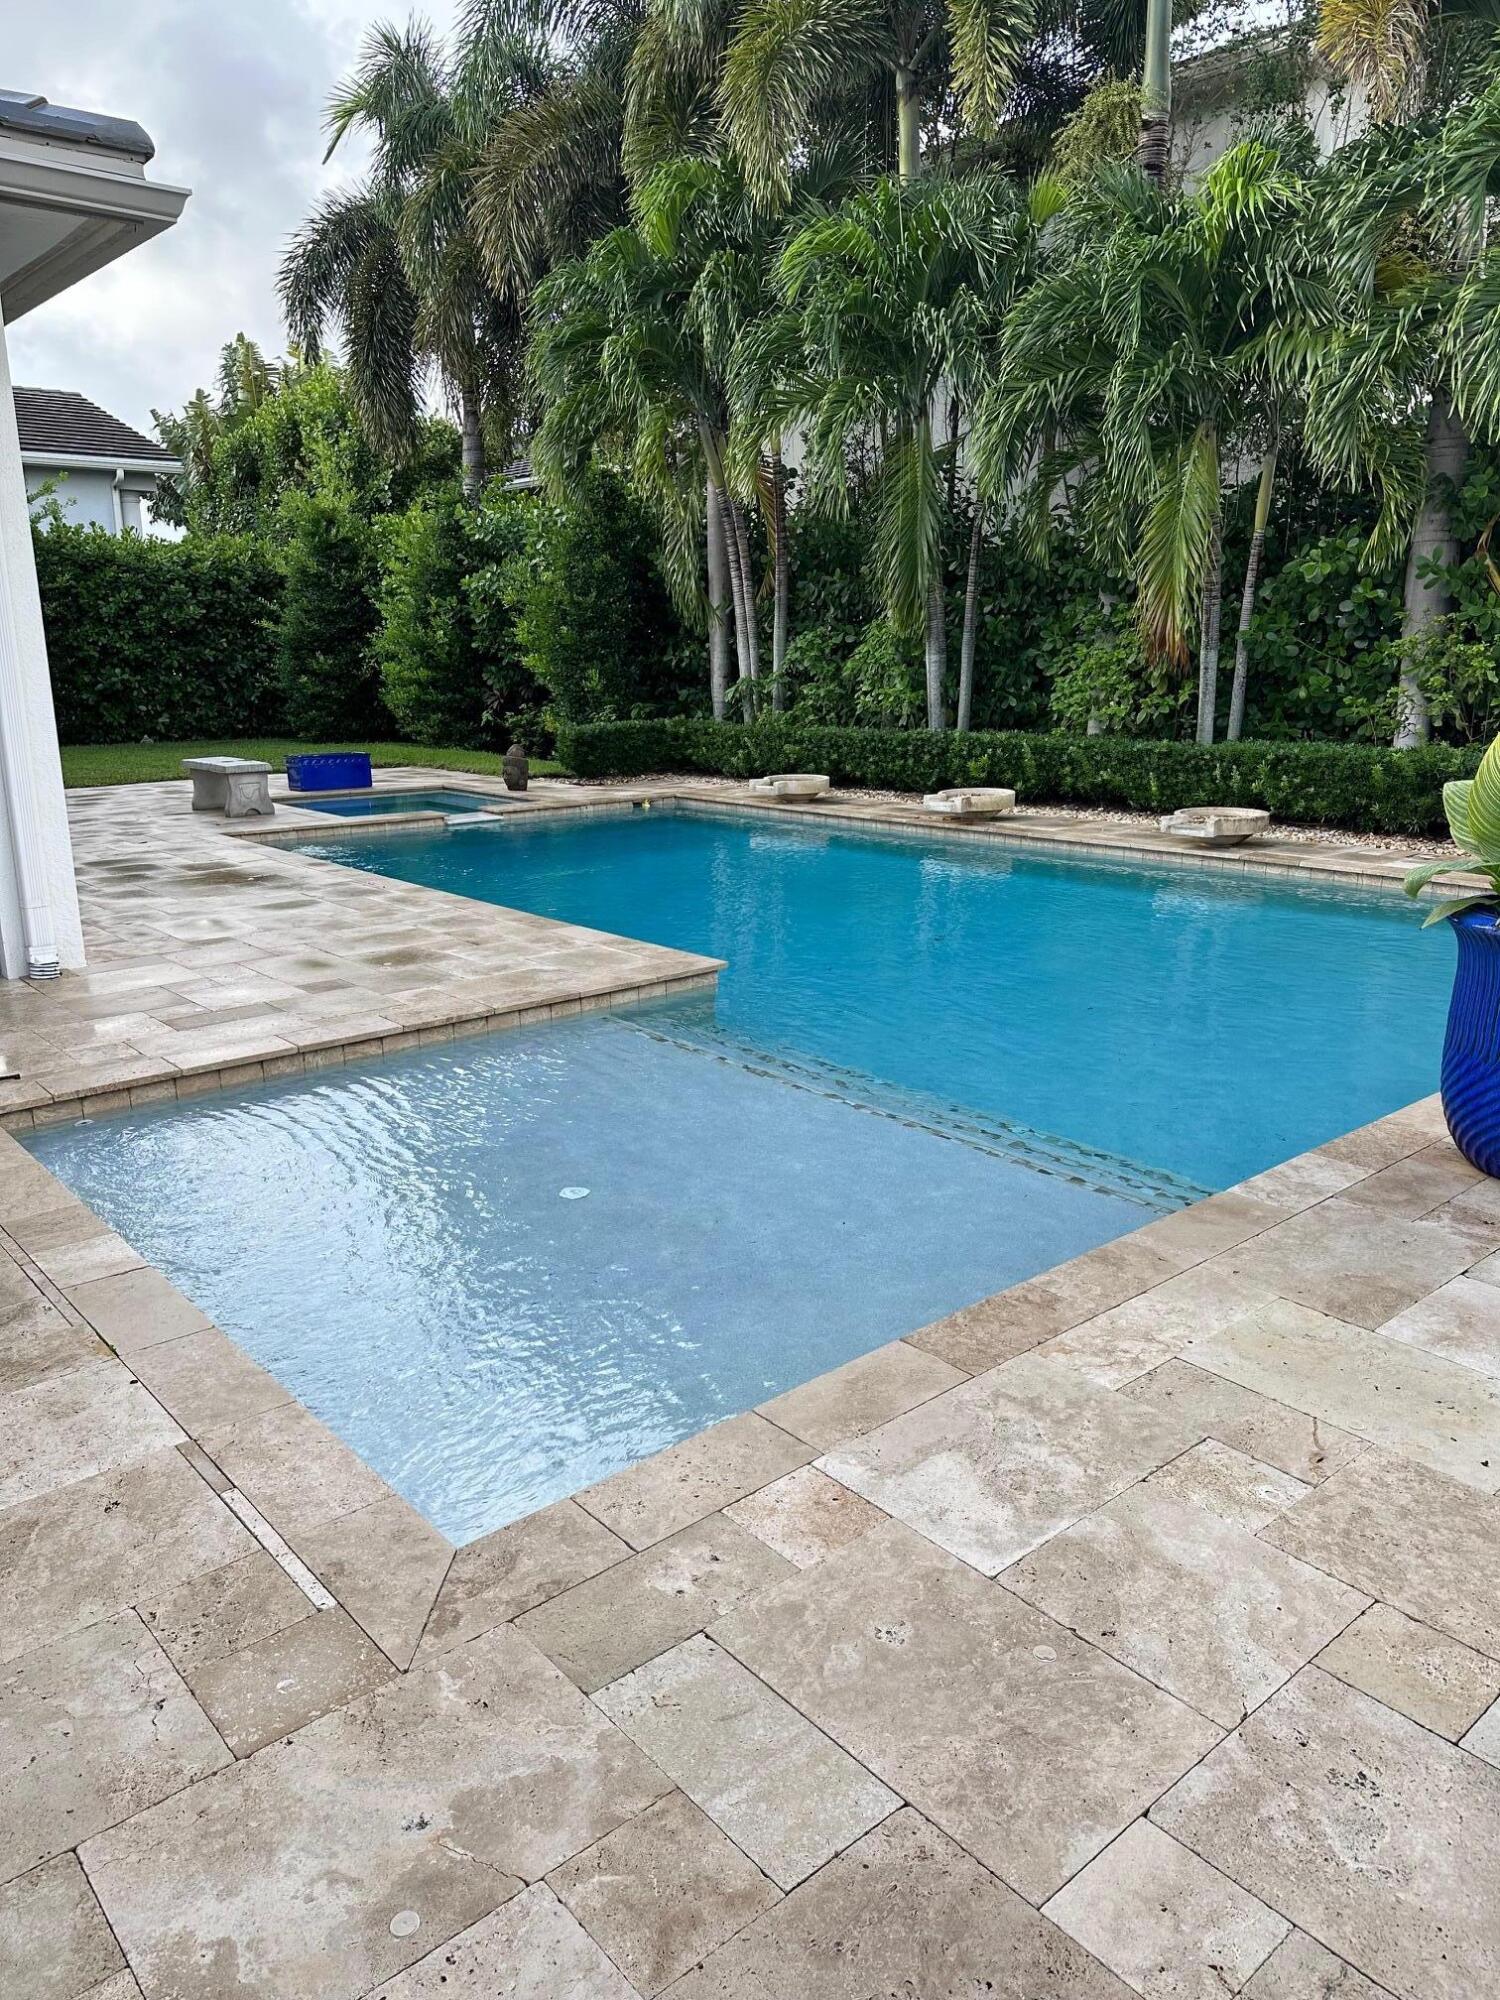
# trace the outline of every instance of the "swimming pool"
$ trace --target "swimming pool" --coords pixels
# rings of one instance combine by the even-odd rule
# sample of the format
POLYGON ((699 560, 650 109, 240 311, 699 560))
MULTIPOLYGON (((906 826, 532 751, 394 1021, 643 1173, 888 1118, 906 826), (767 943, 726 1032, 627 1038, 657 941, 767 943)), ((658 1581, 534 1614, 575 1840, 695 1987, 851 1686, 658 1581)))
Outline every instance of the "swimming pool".
POLYGON ((343 817, 359 817, 397 812, 440 812, 446 814, 472 812, 505 805, 506 801, 502 796, 451 789, 435 789, 427 791, 384 791, 354 796, 330 797, 301 793, 291 794, 287 803, 343 817))
POLYGON ((452 1539, 470 1539, 854 1356, 1432 1089, 1451 965, 1399 898, 1196 871, 1053 859, 965 840, 886 837, 738 814, 651 811, 623 818, 540 816, 313 846, 330 861, 728 958, 717 996, 567 1021, 27 1135, 30 1148, 452 1539))
POLYGON ((1447 941, 1421 935, 1411 907, 1396 895, 1165 864, 1156 867, 1037 854, 973 839, 893 835, 693 808, 568 823, 559 816, 311 849, 347 866, 727 959, 709 1039, 807 1066, 854 1093, 919 1100, 937 1118, 1090 1151, 1175 1200, 1228 1185, 1434 1090, 1452 963, 1447 941))

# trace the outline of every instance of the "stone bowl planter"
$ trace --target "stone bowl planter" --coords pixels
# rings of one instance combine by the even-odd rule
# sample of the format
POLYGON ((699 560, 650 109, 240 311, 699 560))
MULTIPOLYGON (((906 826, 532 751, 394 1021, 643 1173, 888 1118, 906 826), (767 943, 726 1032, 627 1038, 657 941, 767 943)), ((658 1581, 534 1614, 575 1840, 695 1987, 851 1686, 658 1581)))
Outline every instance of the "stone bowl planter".
POLYGON ((825 774, 797 773, 770 774, 750 781, 748 789, 754 793, 783 800, 812 800, 827 794, 831 788, 830 778, 825 774))
POLYGON ((1196 807, 1183 809, 1159 820, 1160 829, 1168 835, 1200 846, 1223 847, 1238 845, 1265 833, 1270 825, 1270 812, 1258 809, 1231 807, 1196 807))
POLYGON ((976 819, 1004 816, 1014 812, 1017 794, 1011 789, 996 787, 957 787, 925 795, 922 802, 925 809, 955 818, 976 819))

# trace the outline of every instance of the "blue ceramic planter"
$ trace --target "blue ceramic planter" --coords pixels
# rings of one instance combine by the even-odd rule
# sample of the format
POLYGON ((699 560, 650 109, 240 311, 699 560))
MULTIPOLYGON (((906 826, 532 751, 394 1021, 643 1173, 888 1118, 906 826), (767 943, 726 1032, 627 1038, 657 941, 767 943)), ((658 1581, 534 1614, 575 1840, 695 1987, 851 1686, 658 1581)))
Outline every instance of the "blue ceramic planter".
POLYGON ((1457 943, 1457 963, 1442 1060, 1441 1092, 1444 1111, 1454 1143, 1469 1161, 1486 1174, 1500 1178, 1500 911, 1476 907, 1449 918, 1457 943))

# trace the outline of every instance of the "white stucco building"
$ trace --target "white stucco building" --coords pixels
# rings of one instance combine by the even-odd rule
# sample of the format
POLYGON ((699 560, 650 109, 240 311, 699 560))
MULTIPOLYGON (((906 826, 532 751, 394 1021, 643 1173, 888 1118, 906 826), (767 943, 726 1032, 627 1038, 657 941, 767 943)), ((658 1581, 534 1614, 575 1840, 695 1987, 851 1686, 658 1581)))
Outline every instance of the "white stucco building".
MULTIPOLYGON (((144 534, 160 476, 180 471, 181 463, 160 443, 133 429, 77 392, 16 386, 14 396, 21 460, 29 498, 47 498, 70 525, 94 526, 116 535, 129 531, 144 534)), ((41 509, 38 515, 44 528, 53 516, 41 509)))
POLYGON ((84 955, 44 633, 32 552, 28 502, 5 339, 6 325, 175 223, 188 191, 147 179, 153 144, 138 124, 51 105, 39 96, 0 90, 0 976, 41 977, 82 965, 84 955))

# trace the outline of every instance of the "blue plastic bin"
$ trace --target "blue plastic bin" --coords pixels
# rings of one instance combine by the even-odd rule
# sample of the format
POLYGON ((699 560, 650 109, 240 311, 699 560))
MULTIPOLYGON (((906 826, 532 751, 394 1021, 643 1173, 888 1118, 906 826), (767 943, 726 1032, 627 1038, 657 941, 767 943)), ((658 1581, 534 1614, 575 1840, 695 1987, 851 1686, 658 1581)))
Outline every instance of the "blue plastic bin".
POLYGON ((365 753, 305 753, 289 755, 285 761, 289 789, 294 792, 317 792, 339 790, 368 789, 372 786, 371 758, 365 753))

